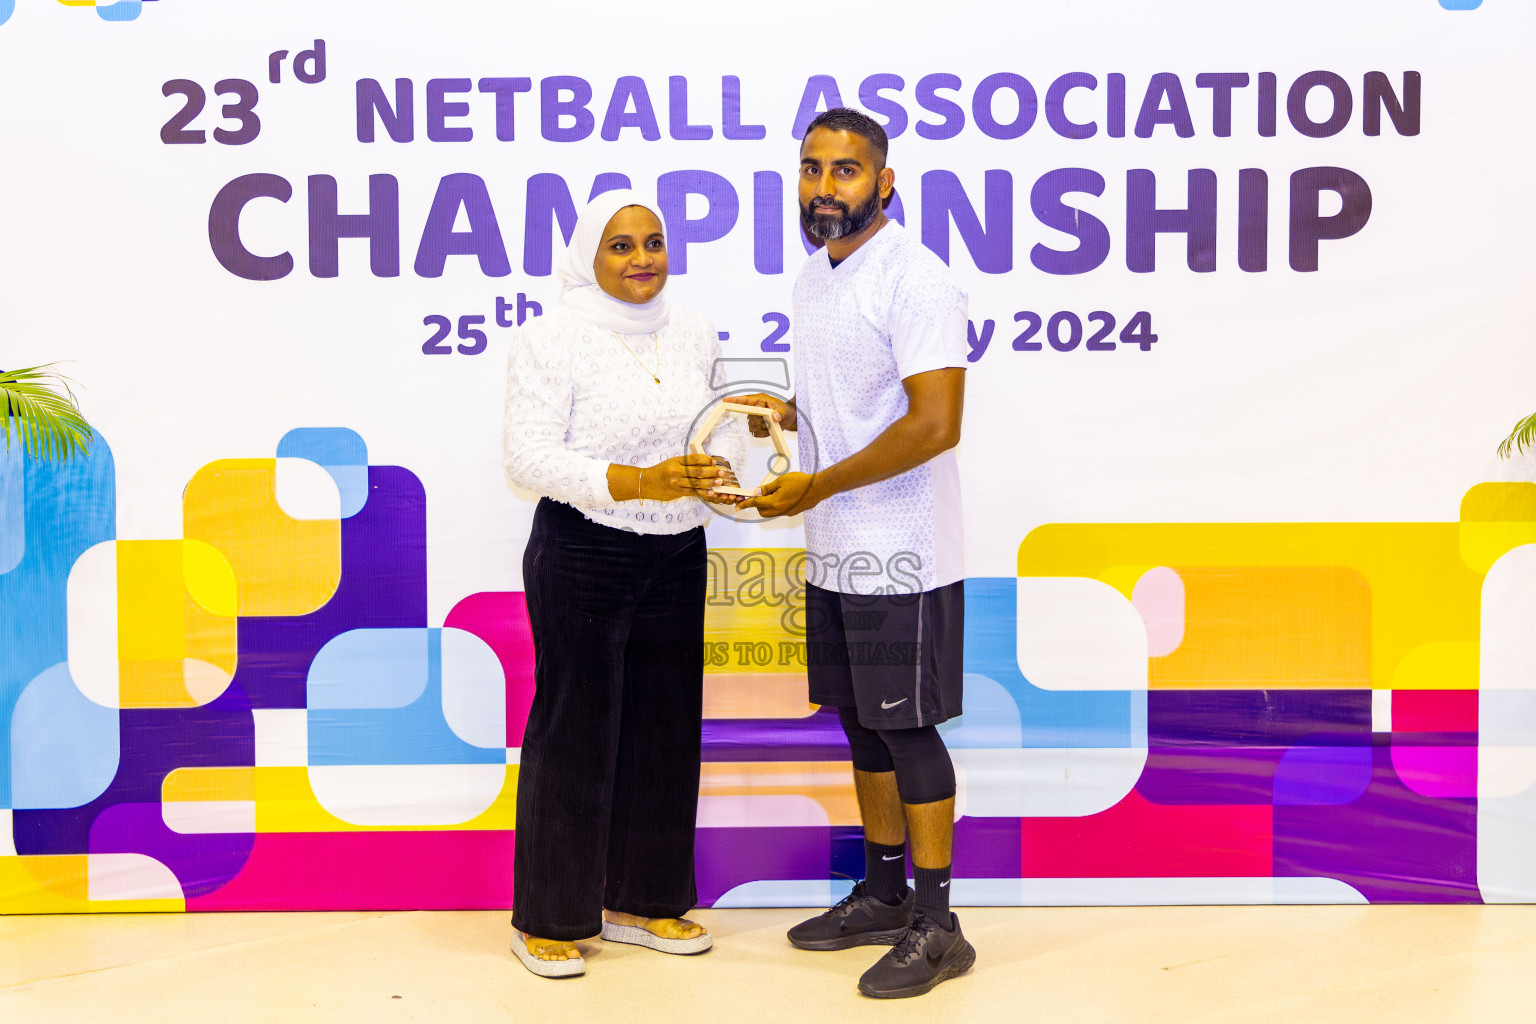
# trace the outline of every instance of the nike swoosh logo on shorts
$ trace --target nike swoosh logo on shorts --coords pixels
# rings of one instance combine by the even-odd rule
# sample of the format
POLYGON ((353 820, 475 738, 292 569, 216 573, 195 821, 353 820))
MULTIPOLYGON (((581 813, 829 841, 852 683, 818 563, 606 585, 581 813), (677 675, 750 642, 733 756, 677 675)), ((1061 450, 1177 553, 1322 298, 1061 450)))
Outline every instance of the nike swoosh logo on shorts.
POLYGON ((882 709, 889 709, 898 705, 909 699, 907 698, 903 698, 897 701, 888 703, 883 701, 881 705, 882 709))

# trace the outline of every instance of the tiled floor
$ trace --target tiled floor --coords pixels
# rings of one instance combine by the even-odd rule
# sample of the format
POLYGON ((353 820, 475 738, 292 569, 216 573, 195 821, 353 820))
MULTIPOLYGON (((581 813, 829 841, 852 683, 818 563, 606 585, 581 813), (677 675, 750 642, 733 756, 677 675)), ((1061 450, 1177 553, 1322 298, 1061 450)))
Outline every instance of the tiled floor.
POLYGON ((868 1021, 1103 1022, 1129 1024, 1164 1022, 1526 1022, 1536 1017, 1536 907, 1377 907, 965 909, 961 919, 979 954, 975 970, 921 998, 894 1002, 865 999, 855 991, 856 978, 881 950, 812 954, 790 949, 782 932, 804 914, 782 910, 698 912, 717 938, 714 952, 695 958, 670 957, 634 947, 586 943, 588 975, 558 982, 533 978, 508 953, 510 929, 504 912, 0 917, 0 1019, 4 1024, 124 1022, 356 1022, 616 1021, 868 1021))

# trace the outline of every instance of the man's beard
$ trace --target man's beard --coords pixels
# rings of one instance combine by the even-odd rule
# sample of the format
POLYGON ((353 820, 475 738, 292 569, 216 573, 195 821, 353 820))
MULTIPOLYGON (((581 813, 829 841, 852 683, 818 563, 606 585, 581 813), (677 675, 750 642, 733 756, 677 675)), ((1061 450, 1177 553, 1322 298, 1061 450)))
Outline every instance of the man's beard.
POLYGON ((852 212, 846 204, 834 199, 819 197, 813 200, 811 206, 801 205, 801 218, 804 229, 808 234, 823 240, 834 240, 859 233, 869 226, 880 212, 882 204, 878 189, 874 189, 867 201, 852 212), (816 206, 835 208, 841 212, 841 216, 834 218, 817 218, 814 211, 816 206))

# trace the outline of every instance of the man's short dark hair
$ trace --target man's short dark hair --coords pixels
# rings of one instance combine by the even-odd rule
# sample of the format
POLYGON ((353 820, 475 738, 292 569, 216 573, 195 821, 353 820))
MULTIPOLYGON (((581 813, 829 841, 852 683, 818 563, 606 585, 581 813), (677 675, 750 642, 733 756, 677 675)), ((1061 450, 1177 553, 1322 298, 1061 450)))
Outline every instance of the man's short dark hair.
POLYGON ((834 107, 816 116, 807 127, 804 138, 817 129, 846 132, 858 135, 866 139, 875 155, 878 170, 885 168, 888 150, 888 138, 882 126, 862 111, 847 107, 834 107))

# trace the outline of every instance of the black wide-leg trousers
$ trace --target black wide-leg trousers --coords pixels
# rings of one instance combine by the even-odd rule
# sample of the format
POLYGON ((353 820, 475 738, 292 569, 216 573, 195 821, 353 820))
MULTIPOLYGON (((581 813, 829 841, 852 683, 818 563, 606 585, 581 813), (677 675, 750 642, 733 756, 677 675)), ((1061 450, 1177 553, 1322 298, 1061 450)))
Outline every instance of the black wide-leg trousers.
POLYGON ((601 908, 652 918, 681 916, 695 905, 694 844, 700 769, 706 547, 702 527, 672 535, 645 535, 594 523, 572 507, 544 498, 538 505, 524 559, 525 591, 535 650, 535 691, 522 748, 517 797, 513 926, 528 934, 562 941, 591 937, 601 930, 601 908))

